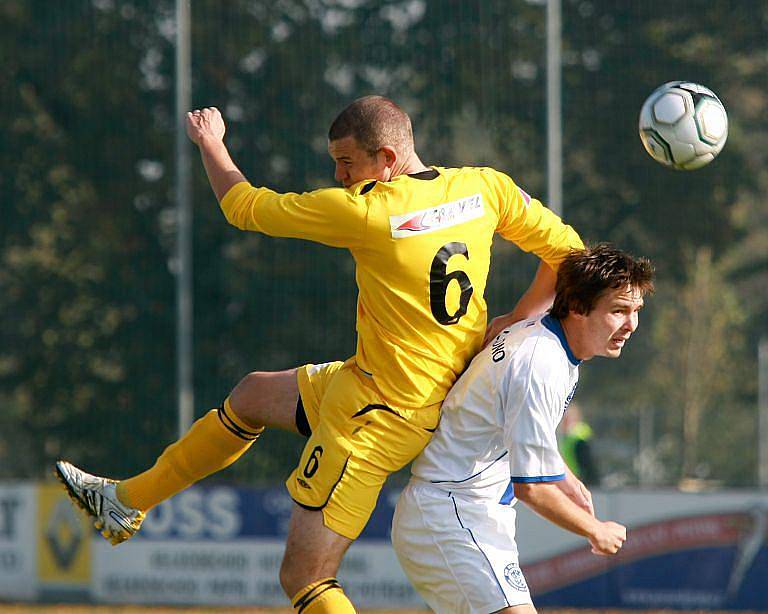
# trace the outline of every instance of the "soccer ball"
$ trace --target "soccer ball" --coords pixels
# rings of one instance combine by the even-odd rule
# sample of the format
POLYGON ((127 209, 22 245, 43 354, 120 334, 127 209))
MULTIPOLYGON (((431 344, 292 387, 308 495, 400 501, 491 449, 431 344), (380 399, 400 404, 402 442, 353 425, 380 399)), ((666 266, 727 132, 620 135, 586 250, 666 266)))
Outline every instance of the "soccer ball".
POLYGON ((694 83, 674 80, 659 87, 647 98, 641 109, 639 123, 640 138, 647 152, 661 164, 680 170, 690 170, 702 167, 712 161, 724 147, 728 133, 728 121, 726 112, 720 100, 710 89, 694 83))

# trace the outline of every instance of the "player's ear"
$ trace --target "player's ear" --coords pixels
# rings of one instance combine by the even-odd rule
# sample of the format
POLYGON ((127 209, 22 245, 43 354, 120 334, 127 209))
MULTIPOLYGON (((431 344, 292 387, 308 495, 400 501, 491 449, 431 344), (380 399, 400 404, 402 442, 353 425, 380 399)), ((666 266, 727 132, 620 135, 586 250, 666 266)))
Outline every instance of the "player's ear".
POLYGON ((580 321, 585 320, 588 314, 582 309, 574 308, 570 308, 568 314, 568 318, 574 321, 580 321))
POLYGON ((379 151, 380 154, 384 156, 384 160, 385 166, 390 167, 394 166, 397 160, 398 156, 396 151, 393 147, 389 146, 383 146, 379 151))

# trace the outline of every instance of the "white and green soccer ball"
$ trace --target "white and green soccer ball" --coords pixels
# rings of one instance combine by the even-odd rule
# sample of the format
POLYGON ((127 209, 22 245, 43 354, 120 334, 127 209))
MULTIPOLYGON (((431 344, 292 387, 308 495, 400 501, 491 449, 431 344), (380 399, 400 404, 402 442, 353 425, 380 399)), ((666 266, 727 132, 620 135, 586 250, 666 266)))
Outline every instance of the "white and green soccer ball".
POLYGON ((698 84, 682 81, 673 81, 660 86, 647 98, 641 109, 639 123, 640 138, 647 152, 661 164, 680 170, 690 170, 699 168, 711 162, 722 150, 728 135, 728 121, 726 112, 720 100, 710 89, 698 84))

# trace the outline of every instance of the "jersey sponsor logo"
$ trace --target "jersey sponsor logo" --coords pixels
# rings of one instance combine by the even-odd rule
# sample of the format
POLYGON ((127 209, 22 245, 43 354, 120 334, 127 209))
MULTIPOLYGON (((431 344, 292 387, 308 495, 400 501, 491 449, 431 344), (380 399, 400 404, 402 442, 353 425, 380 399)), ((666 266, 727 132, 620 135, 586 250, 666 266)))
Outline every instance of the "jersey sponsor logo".
POLYGON ((528 591, 528 587, 518 563, 512 562, 507 565, 504 570, 504 576, 508 584, 519 591, 528 591))
POLYGON ((333 363, 331 362, 324 362, 326 363, 315 364, 309 365, 307 369, 307 374, 311 377, 315 375, 333 363))
POLYGON ((578 386, 578 381, 573 387, 569 394, 568 395, 565 401, 562 414, 564 415, 567 410, 567 409, 575 394, 576 390, 578 386))
POLYGON ((403 238, 415 235, 427 233, 447 228, 481 217, 484 211, 482 195, 478 193, 452 202, 444 203, 432 208, 407 213, 402 215, 390 216, 391 237, 396 238, 403 238))
POLYGON ((505 348, 505 339, 507 335, 510 331, 507 328, 499 333, 494 340, 491 347, 492 358, 493 362, 497 363, 501 361, 506 357, 505 348))

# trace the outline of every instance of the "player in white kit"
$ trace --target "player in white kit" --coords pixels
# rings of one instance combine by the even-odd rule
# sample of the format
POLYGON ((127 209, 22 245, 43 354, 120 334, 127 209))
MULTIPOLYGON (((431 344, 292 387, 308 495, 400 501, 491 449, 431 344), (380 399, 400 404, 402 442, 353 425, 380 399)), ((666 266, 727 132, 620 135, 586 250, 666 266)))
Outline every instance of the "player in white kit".
POLYGON ((517 323, 501 332, 471 363, 444 401, 441 420, 435 435, 412 466, 412 477, 399 499, 393 520, 392 541, 401 565, 416 589, 434 611, 444 613, 536 612, 517 558, 514 505, 518 499, 552 522, 589 540, 595 554, 615 554, 626 539, 626 528, 616 523, 599 521, 594 515, 588 489, 568 470, 557 448, 556 429, 575 391, 580 363, 595 356, 618 357, 625 343, 636 328, 644 294, 653 291, 653 268, 646 259, 638 259, 605 244, 572 253, 559 267, 555 302, 550 313, 517 323))

